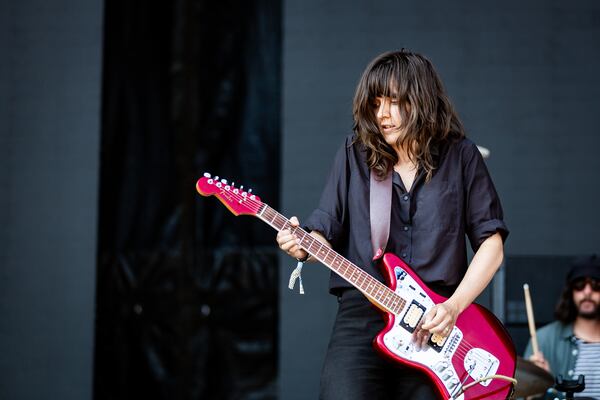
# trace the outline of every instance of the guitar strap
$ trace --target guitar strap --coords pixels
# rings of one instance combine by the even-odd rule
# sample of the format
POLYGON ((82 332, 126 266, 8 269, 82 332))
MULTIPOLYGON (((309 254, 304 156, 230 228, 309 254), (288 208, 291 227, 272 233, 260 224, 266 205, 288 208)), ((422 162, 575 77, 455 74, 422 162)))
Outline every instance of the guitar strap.
POLYGON ((379 180, 374 170, 370 170, 370 218, 371 240, 373 252, 373 260, 377 260, 383 256, 389 237, 391 214, 392 192, 392 169, 390 169, 384 180, 379 180))

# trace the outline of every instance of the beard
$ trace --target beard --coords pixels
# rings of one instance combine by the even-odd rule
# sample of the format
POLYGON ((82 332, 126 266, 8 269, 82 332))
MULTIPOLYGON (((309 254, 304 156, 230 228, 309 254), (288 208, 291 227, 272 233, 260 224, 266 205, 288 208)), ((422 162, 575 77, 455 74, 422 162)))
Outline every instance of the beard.
POLYGON ((584 319, 591 320, 600 319, 600 305, 589 298, 585 298, 580 301, 577 305, 578 316, 584 319), (593 307, 590 307, 589 304, 593 304, 593 307))

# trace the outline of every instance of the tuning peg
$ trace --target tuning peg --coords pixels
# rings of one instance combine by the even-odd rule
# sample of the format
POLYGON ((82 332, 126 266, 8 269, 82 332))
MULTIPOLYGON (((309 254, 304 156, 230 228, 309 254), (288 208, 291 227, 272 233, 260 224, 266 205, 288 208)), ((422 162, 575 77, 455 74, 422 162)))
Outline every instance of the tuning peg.
POLYGON ((215 176, 214 179, 215 181, 219 181, 219 177, 217 176, 215 176))
POLYGON ((234 181, 233 183, 232 181, 231 186, 234 187, 235 185, 234 181))
POLYGON ((207 172, 206 172, 202 175, 207 178, 211 178, 211 174, 207 172))
POLYGON ((243 190, 243 187, 245 186, 241 185, 240 188, 240 190, 243 190))
POLYGON ((221 179, 221 181, 223 184, 227 184, 227 179, 221 179))
POLYGON ((248 193, 252 193, 252 189, 251 187, 248 191, 248 193))

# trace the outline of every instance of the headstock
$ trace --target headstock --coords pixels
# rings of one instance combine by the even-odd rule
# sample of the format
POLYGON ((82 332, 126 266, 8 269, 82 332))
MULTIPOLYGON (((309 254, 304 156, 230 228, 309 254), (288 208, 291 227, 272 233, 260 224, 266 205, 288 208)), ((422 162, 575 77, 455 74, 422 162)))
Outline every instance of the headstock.
POLYGON ((252 194, 252 189, 245 191, 241 185, 238 189, 233 182, 230 185, 226 179, 221 179, 217 176, 213 177, 209 174, 205 172, 204 176, 197 181, 196 186, 198 193, 204 196, 209 196, 214 195, 235 215, 256 215, 260 211, 263 204, 258 196, 252 194))

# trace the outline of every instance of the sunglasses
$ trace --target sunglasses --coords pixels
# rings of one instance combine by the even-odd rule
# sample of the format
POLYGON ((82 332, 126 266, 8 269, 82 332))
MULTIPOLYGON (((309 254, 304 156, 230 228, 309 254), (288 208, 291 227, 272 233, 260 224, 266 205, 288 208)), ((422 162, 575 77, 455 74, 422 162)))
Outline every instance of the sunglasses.
POLYGON ((575 290, 580 291, 584 289, 588 283, 590 284, 593 291, 600 291, 600 281, 597 280, 592 278, 579 278, 572 283, 572 288, 575 290))

